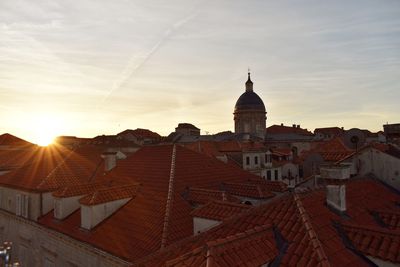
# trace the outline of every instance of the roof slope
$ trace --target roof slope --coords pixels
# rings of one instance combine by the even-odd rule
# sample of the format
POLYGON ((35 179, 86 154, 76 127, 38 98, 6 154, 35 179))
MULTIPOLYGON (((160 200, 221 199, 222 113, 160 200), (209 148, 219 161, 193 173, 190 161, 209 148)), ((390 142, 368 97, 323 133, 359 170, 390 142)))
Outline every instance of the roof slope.
MULTIPOLYGON (((364 228, 374 229, 382 238, 389 230, 381 227, 370 214, 370 210, 395 210, 399 208, 394 204, 400 200, 400 196, 387 188, 379 182, 367 179, 349 181, 346 190, 348 205, 347 216, 341 216, 327 208, 325 204, 325 190, 321 189, 300 194, 293 193, 274 200, 267 204, 251 209, 224 221, 219 225, 206 232, 172 245, 168 248, 138 262, 137 266, 162 266, 166 263, 197 248, 201 248, 210 241, 228 237, 239 233, 243 233, 257 226, 275 225, 277 230, 281 235, 287 246, 279 263, 280 266, 370 266, 366 259, 353 251, 343 241, 342 236, 335 227, 334 222, 345 225, 350 223, 359 229, 364 228)), ((372 249, 376 252, 370 254, 379 258, 395 262, 393 255, 400 255, 400 248, 397 242, 393 241, 377 248, 371 241, 365 249, 372 249)), ((250 264, 246 266, 260 266, 250 264)), ((260 250, 256 246, 255 250, 260 250)))
POLYGON ((46 177, 67 157, 73 152, 60 146, 50 146, 52 147, 41 148, 34 151, 30 154, 24 155, 27 157, 22 166, 9 172, 5 174, 0 176, 0 184, 4 185, 8 187, 16 188, 24 190, 33 191, 38 191, 38 186, 43 180, 46 177))
POLYGON ((33 145, 33 144, 20 138, 10 134, 6 133, 1 135, 0 136, 0 146, 28 146, 33 145))
POLYGON ((267 133, 270 134, 291 134, 308 135, 312 135, 312 133, 306 129, 305 129, 298 127, 291 126, 277 125, 273 125, 267 128, 267 133))
POLYGON ((221 221, 225 219, 238 214, 251 208, 251 206, 242 204, 233 203, 225 201, 211 201, 205 205, 194 210, 191 214, 194 217, 198 217, 221 221))
POLYGON ((106 175, 100 174, 93 178, 93 182, 106 182, 117 185, 140 183, 140 188, 135 197, 111 216, 89 232, 80 230, 80 211, 76 212, 64 220, 55 223, 51 212, 38 221, 42 224, 100 248, 122 258, 133 261, 158 250, 161 246, 161 237, 165 238, 165 244, 167 245, 193 234, 193 222, 190 213, 193 207, 181 196, 186 188, 192 186, 213 189, 218 189, 221 182, 242 182, 248 179, 257 179, 258 177, 213 158, 200 154, 176 145, 176 153, 175 164, 171 164, 172 160, 173 145, 145 146, 124 160, 118 161, 117 166, 106 175), (173 194, 169 194, 171 166, 174 168, 173 194), (168 227, 164 227, 166 219, 169 221, 168 227), (167 205, 167 197, 169 196, 171 203, 167 205), (165 211, 167 206, 169 209, 169 213, 165 211), (168 218, 164 217, 168 213, 168 218))

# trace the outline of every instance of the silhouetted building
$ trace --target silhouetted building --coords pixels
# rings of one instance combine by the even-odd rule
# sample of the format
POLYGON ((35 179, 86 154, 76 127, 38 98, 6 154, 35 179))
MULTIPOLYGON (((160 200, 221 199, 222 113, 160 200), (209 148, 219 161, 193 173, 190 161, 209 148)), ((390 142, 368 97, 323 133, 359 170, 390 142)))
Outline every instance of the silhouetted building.
POLYGON ((264 139, 266 131, 266 111, 265 106, 262 100, 253 90, 253 83, 250 78, 250 73, 248 73, 248 79, 246 83, 246 90, 239 98, 236 103, 234 110, 235 134, 240 134, 244 133, 254 135, 264 139))

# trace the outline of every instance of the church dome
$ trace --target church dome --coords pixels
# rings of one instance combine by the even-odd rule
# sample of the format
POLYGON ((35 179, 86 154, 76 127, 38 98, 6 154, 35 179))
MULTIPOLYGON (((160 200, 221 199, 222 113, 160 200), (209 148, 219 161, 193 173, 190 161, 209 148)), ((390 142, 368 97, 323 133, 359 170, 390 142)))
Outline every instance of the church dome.
POLYGON ((246 90, 239 98, 236 103, 234 110, 236 112, 242 110, 248 110, 261 111, 265 112, 265 106, 261 98, 254 92, 253 91, 253 83, 250 78, 250 73, 248 73, 248 79, 246 83, 246 90))
POLYGON ((262 100, 257 94, 252 91, 247 91, 242 94, 237 101, 235 107, 235 112, 239 111, 240 110, 257 110, 266 112, 265 111, 265 106, 262 100))

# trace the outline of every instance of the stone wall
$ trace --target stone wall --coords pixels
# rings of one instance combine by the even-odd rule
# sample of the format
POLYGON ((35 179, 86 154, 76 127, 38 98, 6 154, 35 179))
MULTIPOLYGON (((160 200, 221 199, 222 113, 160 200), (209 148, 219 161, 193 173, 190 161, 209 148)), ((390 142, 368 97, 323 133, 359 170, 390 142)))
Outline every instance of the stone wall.
POLYGON ((97 267, 129 266, 130 263, 105 252, 95 248, 87 244, 73 239, 65 235, 49 229, 34 222, 14 215, 6 211, 0 210, 0 242, 9 241, 13 242, 12 249, 12 260, 20 262, 21 266, 66 266, 70 267, 74 266, 97 267))

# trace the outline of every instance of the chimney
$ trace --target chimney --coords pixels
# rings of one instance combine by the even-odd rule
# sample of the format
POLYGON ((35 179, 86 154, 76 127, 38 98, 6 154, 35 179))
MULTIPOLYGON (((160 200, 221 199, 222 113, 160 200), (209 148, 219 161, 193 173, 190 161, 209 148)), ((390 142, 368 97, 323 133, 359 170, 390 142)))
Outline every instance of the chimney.
POLYGON ((109 171, 115 167, 116 166, 117 156, 117 152, 106 152, 102 153, 101 157, 104 158, 105 171, 109 171))
POLYGON ((320 170, 321 178, 324 179, 327 185, 326 187, 327 191, 326 199, 327 205, 340 213, 344 213, 346 210, 346 187, 345 183, 349 180, 350 176, 350 166, 340 165, 321 165, 320 170))
POLYGON ((292 127, 295 128, 296 128, 296 124, 292 124, 292 127))
POLYGON ((297 125, 297 128, 300 128, 300 125, 297 125))
POLYGON ((281 126, 284 126, 283 122, 282 124, 281 122, 281 126))

